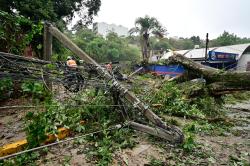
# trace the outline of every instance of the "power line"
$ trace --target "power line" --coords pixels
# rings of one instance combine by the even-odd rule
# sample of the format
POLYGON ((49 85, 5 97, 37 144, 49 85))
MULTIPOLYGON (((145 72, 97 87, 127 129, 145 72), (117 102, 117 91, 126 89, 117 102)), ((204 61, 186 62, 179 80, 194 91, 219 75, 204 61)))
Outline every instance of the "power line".
POLYGON ((107 129, 101 130, 100 130, 93 132, 78 136, 67 139, 60 141, 45 145, 30 149, 26 150, 16 153, 6 156, 2 157, 0 157, 0 160, 4 160, 15 157, 16 156, 30 152, 31 152, 43 149, 44 148, 49 147, 63 143, 74 140, 80 138, 95 134, 99 133, 105 130, 106 130, 110 131, 115 129, 119 129, 125 126, 127 125, 125 125, 118 124, 114 126, 107 129))
MULTIPOLYGON (((17 106, 6 106, 0 107, 0 111, 2 109, 18 109, 25 108, 23 109, 28 108, 26 109, 31 108, 44 108, 47 106, 45 105, 40 105, 36 106, 30 105, 31 106, 25 105, 21 106, 19 105, 17 106)), ((90 107, 88 106, 97 107, 115 107, 126 106, 130 106, 128 105, 96 105, 86 104, 84 105, 67 105, 64 107, 90 107)), ((49 105, 49 107, 61 107, 61 105, 49 105)))

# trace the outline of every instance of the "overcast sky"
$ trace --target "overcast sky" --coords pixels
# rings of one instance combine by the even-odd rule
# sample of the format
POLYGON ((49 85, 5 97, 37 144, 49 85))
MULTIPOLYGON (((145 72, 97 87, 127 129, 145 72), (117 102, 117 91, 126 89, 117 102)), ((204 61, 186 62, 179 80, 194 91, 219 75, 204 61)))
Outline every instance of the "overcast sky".
POLYGON ((250 37, 250 0, 101 0, 102 4, 98 16, 93 20, 96 22, 102 22, 118 24, 130 28, 134 27, 134 22, 136 18, 145 16, 146 14, 152 17, 156 17, 167 29, 170 36, 189 37, 193 35, 198 35, 202 38, 205 38, 206 33, 208 32, 211 39, 216 37, 222 33, 225 30, 235 34, 241 37, 250 37))

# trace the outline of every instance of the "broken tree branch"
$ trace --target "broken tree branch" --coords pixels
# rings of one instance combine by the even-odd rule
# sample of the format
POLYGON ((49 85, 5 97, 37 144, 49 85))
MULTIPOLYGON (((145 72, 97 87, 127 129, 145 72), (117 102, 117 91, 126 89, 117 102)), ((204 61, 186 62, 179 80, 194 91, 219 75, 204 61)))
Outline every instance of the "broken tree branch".
POLYGON ((203 77, 206 81, 208 87, 213 94, 217 95, 235 92, 236 91, 246 90, 250 90, 250 72, 227 71, 225 71, 206 66, 196 62, 179 54, 175 54, 169 58, 169 63, 177 64, 181 64, 182 65, 189 71, 203 77))

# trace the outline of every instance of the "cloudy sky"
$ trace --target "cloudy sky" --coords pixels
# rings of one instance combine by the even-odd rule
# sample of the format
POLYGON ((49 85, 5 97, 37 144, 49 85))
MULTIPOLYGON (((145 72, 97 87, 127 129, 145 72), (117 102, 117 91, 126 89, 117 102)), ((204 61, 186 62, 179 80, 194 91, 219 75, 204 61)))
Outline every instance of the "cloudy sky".
POLYGON ((97 17, 93 20, 96 22, 102 22, 118 24, 130 28, 134 27, 134 22, 137 17, 142 17, 146 15, 156 17, 167 29, 170 36, 189 37, 193 35, 198 35, 202 38, 205 38, 206 31, 209 33, 210 39, 216 37, 225 30, 236 34, 241 37, 250 37, 250 0, 102 0, 102 5, 97 17))

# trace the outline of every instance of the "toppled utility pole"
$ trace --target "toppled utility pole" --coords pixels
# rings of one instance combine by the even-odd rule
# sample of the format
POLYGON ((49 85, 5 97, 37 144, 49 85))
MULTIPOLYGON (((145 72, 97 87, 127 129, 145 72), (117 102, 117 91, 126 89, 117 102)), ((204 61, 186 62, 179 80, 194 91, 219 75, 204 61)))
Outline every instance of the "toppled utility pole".
MULTIPOLYGON (((107 82, 112 84, 112 88, 113 88, 120 92, 120 95, 130 102, 131 104, 132 102, 133 107, 141 111, 146 118, 154 124, 156 125, 156 126, 161 132, 158 132, 158 135, 160 135, 160 137, 165 139, 173 143, 182 143, 184 138, 183 134, 180 129, 174 126, 167 125, 154 113, 150 110, 150 108, 141 101, 131 92, 126 88, 118 81, 112 77, 106 69, 101 66, 94 60, 89 56, 75 44, 65 35, 61 32, 55 27, 50 24, 47 24, 50 33, 61 42, 64 46, 68 48, 74 53, 86 62, 94 65, 98 73, 103 76, 106 81, 107 82), (160 133, 164 132, 164 134, 160 133)), ((143 125, 139 125, 132 123, 130 123, 131 127, 141 131, 148 131, 148 133, 151 133, 151 129, 148 128, 143 125)))

